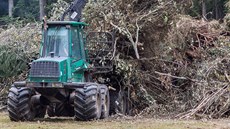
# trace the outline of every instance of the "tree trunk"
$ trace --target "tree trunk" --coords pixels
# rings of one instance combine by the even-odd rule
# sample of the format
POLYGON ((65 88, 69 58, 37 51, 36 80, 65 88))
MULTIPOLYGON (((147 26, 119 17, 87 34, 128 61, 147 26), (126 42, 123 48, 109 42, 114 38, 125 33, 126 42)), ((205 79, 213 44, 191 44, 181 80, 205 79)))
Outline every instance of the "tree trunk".
POLYGON ((45 14, 45 12, 44 8, 46 0, 39 0, 40 14, 40 20, 42 20, 45 14))
POLYGON ((206 0, 202 0, 202 16, 204 20, 207 20, 206 15, 207 14, 206 9, 206 0))
POLYGON ((215 7, 215 18, 217 21, 220 17, 219 16, 219 11, 218 7, 219 9, 218 4, 218 0, 216 0, 214 1, 215 7))
POLYGON ((13 16, 13 12, 14 2, 13 0, 8 0, 9 9, 8 12, 9 10, 8 14, 9 12, 9 17, 12 17, 13 16))

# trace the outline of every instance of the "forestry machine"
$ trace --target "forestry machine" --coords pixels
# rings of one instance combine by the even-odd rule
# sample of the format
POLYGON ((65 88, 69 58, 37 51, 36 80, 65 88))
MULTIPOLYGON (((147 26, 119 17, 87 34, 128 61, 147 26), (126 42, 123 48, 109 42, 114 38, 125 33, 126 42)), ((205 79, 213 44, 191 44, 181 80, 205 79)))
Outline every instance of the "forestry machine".
POLYGON ((24 81, 14 82, 9 91, 7 103, 10 120, 15 121, 31 121, 37 118, 44 118, 47 113, 49 117, 70 116, 68 117, 73 117, 77 120, 81 120, 85 121, 95 119, 100 119, 107 118, 112 112, 119 111, 126 114, 128 107, 127 100, 127 92, 118 86, 108 86, 113 79, 105 78, 105 75, 113 77, 114 65, 112 60, 114 45, 114 33, 106 32, 90 32, 87 34, 83 31, 87 24, 81 21, 81 14, 83 9, 87 2, 87 0, 75 0, 60 18, 60 21, 53 21, 47 22, 43 19, 42 38, 40 50, 40 55, 38 59, 33 61, 30 65, 30 70, 28 74, 28 78, 24 81), (66 14, 69 15, 69 21, 65 21, 66 14))

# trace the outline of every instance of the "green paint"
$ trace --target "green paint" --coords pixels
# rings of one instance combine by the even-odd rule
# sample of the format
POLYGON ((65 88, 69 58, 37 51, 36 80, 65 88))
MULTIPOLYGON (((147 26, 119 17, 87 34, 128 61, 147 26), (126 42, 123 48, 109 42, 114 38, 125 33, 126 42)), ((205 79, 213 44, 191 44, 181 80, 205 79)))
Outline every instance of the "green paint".
POLYGON ((46 36, 43 30, 43 38, 41 44, 40 54, 40 58, 32 62, 57 62, 58 64, 58 68, 60 72, 60 74, 58 78, 46 77, 31 77, 29 74, 28 82, 82 82, 85 80, 84 77, 84 73, 86 69, 87 69, 89 64, 86 61, 86 56, 87 54, 84 48, 85 41, 86 41, 83 37, 83 27, 88 25, 87 24, 82 22, 64 21, 59 21, 57 22, 49 22, 47 23, 48 27, 47 32, 48 36, 46 36), (64 46, 61 44, 68 45, 68 49, 67 56, 63 56, 63 53, 60 53, 61 51, 64 52, 64 46), (46 40, 47 43, 45 45, 44 37, 48 37, 46 40), (51 52, 53 52, 55 57, 51 57, 51 52), (62 36, 68 36, 67 38, 62 36), (67 39, 65 40, 62 39, 67 39))

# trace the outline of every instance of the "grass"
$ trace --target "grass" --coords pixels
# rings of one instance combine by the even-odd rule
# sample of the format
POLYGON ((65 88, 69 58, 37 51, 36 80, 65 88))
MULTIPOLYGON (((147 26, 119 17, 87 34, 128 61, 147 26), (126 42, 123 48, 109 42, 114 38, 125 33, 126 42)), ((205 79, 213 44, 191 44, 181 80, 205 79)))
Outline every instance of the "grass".
POLYGON ((0 129, 78 129, 130 129, 229 129, 230 127, 230 120, 226 120, 206 121, 206 122, 191 120, 172 120, 150 119, 133 119, 129 120, 123 119, 113 119, 103 120, 84 122, 78 121, 74 121, 73 118, 47 118, 38 120, 31 122, 13 122, 8 118, 8 114, 6 113, 0 113, 0 129))

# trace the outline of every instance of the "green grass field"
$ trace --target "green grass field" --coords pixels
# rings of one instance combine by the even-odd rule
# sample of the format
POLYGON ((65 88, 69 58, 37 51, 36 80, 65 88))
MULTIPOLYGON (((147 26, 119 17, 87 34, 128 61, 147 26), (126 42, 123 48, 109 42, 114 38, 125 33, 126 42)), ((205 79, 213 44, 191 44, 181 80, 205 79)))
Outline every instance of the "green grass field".
POLYGON ((206 122, 201 121, 189 120, 171 120, 153 119, 149 119, 143 118, 145 119, 123 119, 125 118, 117 119, 110 118, 107 120, 102 120, 85 122, 75 121, 74 122, 73 118, 48 118, 32 121, 34 122, 11 122, 9 118, 8 117, 7 113, 3 112, 1 113, 0 114, 0 129, 230 129, 230 119, 206 121, 206 122))

